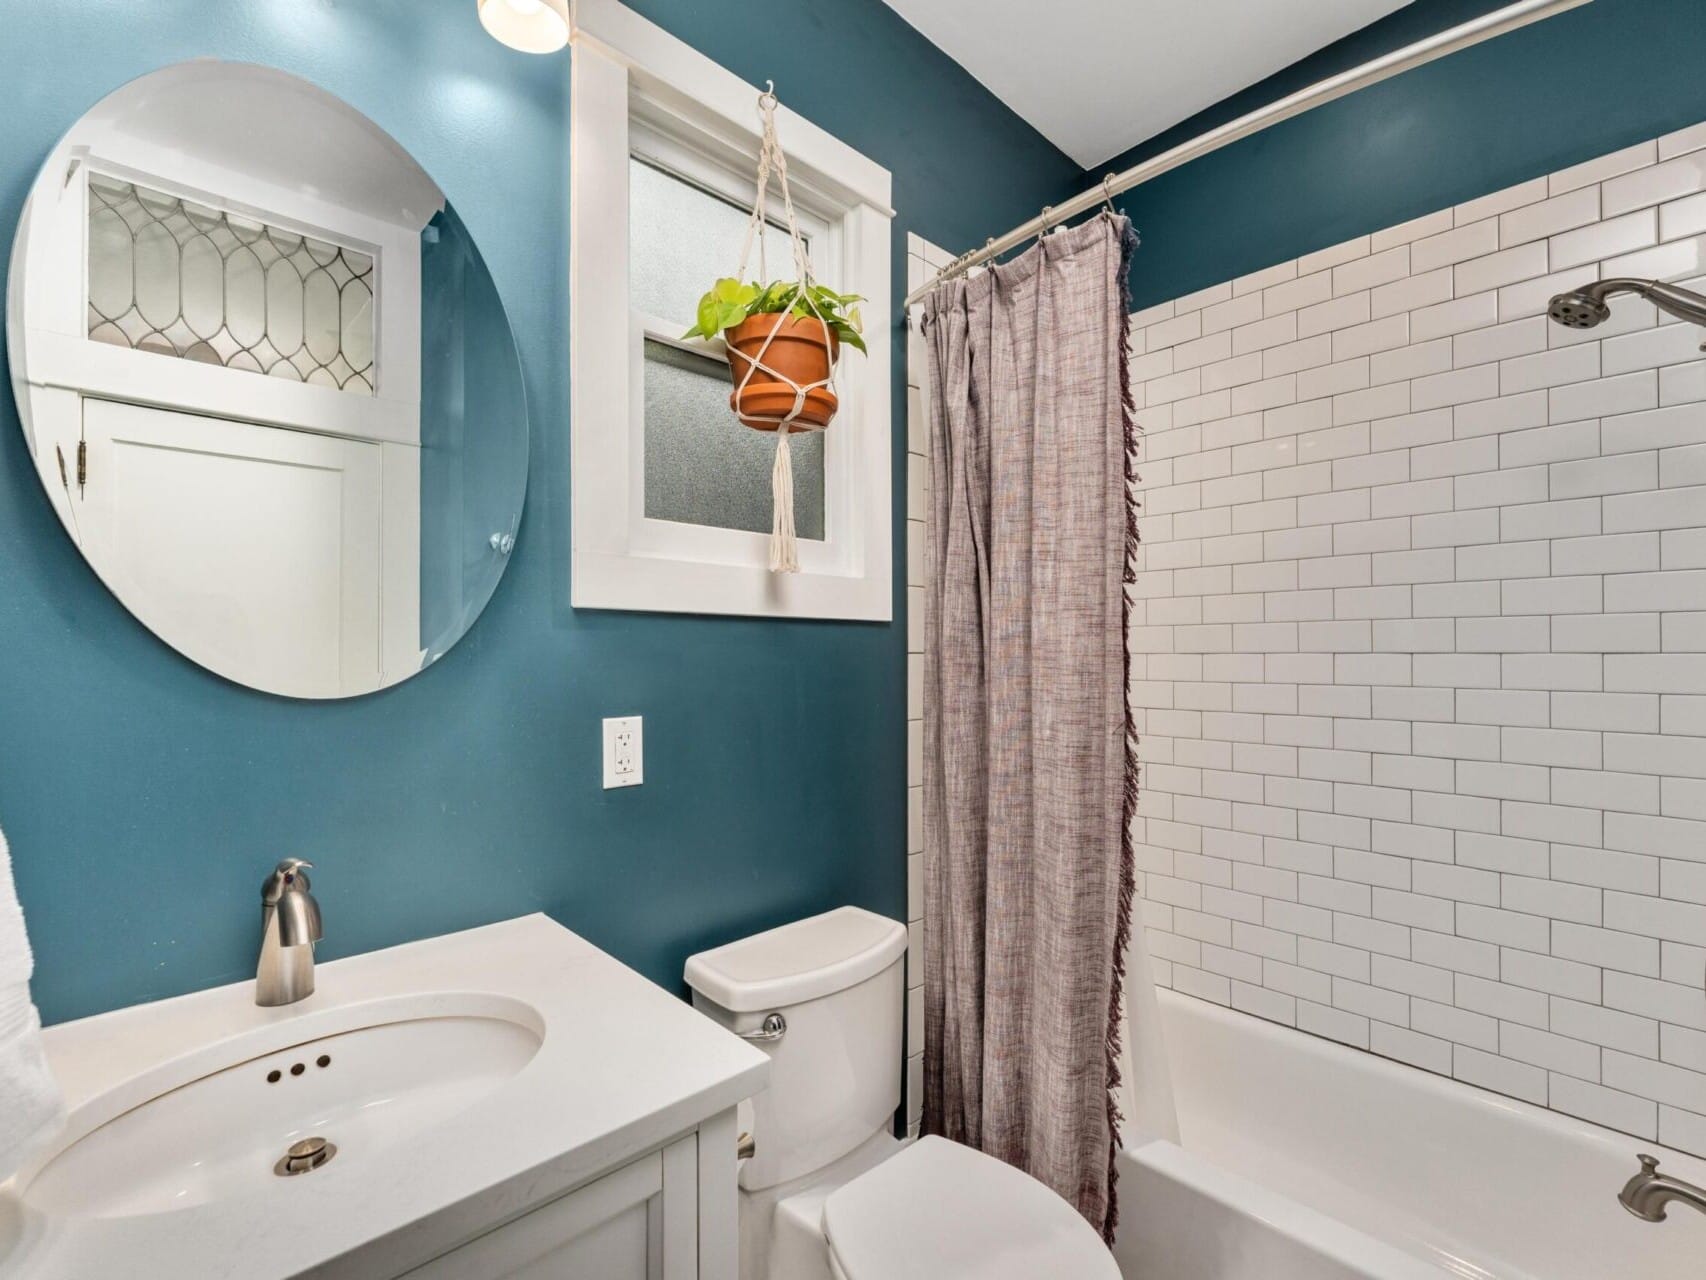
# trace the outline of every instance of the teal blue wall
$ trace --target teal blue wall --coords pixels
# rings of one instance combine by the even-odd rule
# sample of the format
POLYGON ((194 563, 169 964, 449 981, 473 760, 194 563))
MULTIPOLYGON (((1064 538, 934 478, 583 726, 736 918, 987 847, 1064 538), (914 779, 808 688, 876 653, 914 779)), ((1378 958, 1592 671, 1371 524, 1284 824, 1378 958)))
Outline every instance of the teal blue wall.
MULTIPOLYGON (((195 668, 149 635, 101 587, 57 525, 26 456, 9 392, 0 392, 0 810, 38 958, 35 994, 49 1022, 242 978, 253 971, 259 879, 282 854, 314 859, 330 958, 541 909, 673 989, 691 949, 845 901, 904 914, 904 627, 576 612, 568 606, 566 58, 526 58, 486 38, 466 0, 0 0, 6 105, 0 124, 0 243, 8 243, 30 181, 56 136, 121 82, 180 59, 208 55, 267 63, 309 78, 363 110, 404 144, 442 186, 480 245, 518 335, 534 429, 528 507, 509 573, 478 625, 445 659, 402 687, 354 702, 304 705, 241 690, 195 668), (599 788, 599 717, 632 712, 647 717, 647 784, 608 793, 599 788)), ((975 243, 1020 219, 1077 176, 1073 166, 876 0, 641 0, 635 7, 751 81, 774 76, 785 101, 894 171, 896 300, 902 292, 906 230, 946 244, 975 243)), ((903 466, 895 471, 897 619, 904 605, 900 568, 903 466)), ((896 361, 894 438, 901 456, 904 390, 896 361)))
MULTIPOLYGON (((1119 202, 1143 235, 1132 273, 1134 305, 1145 306, 1600 155, 1706 118, 1706 4, 1699 0, 1597 0, 1584 6, 1372 86, 1177 169, 1124 195, 1119 202)), ((1095 180, 1288 93, 1497 7, 1503 0, 1417 0, 1413 4, 1091 171, 1095 180)))

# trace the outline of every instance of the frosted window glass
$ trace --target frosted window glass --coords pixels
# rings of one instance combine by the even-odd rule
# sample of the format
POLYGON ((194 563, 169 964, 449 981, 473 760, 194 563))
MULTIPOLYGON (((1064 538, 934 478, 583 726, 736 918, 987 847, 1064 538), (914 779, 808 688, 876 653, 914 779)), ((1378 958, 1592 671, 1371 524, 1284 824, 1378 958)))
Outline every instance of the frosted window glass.
MULTIPOLYGON (((630 303, 641 312, 688 327, 694 320, 698 301, 715 279, 734 275, 750 211, 639 160, 630 160, 630 303)), ((769 279, 796 279, 790 242, 785 230, 766 224, 766 268, 769 279)), ((748 261, 747 278, 757 279, 762 275, 756 241, 748 261)))
POLYGON ((88 185, 87 255, 88 259, 87 334, 92 340, 370 395, 375 394, 374 307, 375 261, 367 254, 99 174, 91 174, 88 185))
MULTIPOLYGON (((728 407, 730 384, 726 363, 651 340, 645 342, 645 515, 650 518, 768 534, 772 526, 771 470, 775 451, 775 435, 741 426, 728 407)), ((798 433, 791 442, 797 537, 820 542, 824 536, 824 434, 798 433)))

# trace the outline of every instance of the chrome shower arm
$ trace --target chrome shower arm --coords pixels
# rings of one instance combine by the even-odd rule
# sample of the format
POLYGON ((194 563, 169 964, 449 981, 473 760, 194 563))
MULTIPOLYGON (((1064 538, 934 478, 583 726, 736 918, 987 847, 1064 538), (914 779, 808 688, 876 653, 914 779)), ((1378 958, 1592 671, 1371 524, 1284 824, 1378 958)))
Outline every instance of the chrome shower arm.
POLYGON ((1632 278, 1611 278, 1582 287, 1578 292, 1594 297, 1602 301, 1619 294, 1628 293, 1645 294, 1657 281, 1632 278))
POLYGON ((1644 292, 1645 296, 1662 310, 1680 319, 1699 325, 1706 326, 1706 296, 1672 285, 1652 282, 1644 292))
POLYGON ((1706 325, 1706 298, 1689 290, 1657 281, 1625 278, 1615 278, 1589 286, 1581 292, 1596 296, 1601 300, 1620 293, 1634 293, 1645 298, 1667 313, 1695 324, 1706 325))

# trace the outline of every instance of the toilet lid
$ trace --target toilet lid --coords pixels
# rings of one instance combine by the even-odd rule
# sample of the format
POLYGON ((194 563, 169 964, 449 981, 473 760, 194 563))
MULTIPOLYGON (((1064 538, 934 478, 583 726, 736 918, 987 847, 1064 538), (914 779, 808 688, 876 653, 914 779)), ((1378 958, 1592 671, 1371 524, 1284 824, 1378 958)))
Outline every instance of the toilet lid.
POLYGON ((831 1193, 823 1209, 823 1227, 835 1260, 848 1280, 1034 1280, 1041 1276, 1071 1277, 1075 1280, 1119 1280, 1119 1270, 1098 1235, 1070 1205, 1037 1180, 999 1160, 938 1137, 926 1137, 831 1193))

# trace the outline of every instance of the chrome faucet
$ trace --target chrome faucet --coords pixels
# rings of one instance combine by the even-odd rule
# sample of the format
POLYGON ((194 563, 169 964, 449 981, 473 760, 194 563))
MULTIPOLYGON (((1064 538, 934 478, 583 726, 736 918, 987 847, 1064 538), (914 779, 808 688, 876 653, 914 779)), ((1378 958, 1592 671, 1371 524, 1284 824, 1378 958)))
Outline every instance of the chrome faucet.
POLYGON ((1629 1212, 1649 1222, 1665 1221, 1667 1203, 1677 1199, 1699 1211, 1706 1212, 1706 1189, 1657 1171, 1659 1160, 1645 1153, 1638 1155, 1642 1170, 1628 1180, 1617 1198, 1629 1212))
POLYGON ((279 862, 262 886, 263 932, 256 979, 256 1005, 279 1006, 300 1001, 313 993, 315 986, 313 944, 322 937, 321 914, 317 903, 309 891, 309 880, 305 872, 312 864, 302 859, 287 858, 279 862))

